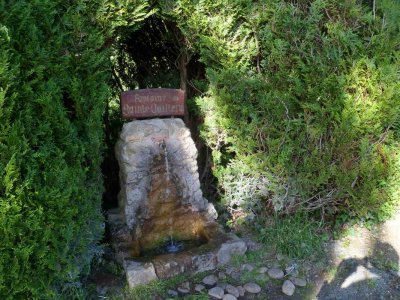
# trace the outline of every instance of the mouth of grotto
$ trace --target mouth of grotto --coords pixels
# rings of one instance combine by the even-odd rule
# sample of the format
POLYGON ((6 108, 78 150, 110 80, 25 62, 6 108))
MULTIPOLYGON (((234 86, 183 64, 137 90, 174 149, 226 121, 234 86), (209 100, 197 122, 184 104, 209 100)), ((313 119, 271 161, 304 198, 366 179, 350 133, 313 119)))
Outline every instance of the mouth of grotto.
POLYGON ((219 265, 227 263, 232 254, 244 254, 247 245, 233 234, 225 233, 216 221, 217 213, 213 205, 204 198, 200 186, 197 164, 197 151, 189 130, 180 118, 162 119, 137 120, 125 123, 116 146, 116 154, 120 168, 120 179, 119 208, 108 211, 108 221, 111 233, 111 243, 116 253, 117 260, 123 265, 128 282, 131 287, 160 278, 168 278, 181 273, 194 273, 214 269, 219 265))

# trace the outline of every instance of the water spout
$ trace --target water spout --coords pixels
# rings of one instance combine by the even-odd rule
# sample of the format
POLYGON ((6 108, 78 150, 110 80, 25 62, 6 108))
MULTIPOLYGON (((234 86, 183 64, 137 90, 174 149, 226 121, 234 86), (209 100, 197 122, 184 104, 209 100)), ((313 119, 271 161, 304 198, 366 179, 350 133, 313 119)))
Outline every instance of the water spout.
POLYGON ((179 242, 174 240, 172 236, 169 237, 171 238, 167 242, 164 247, 165 247, 165 251, 168 253, 177 253, 184 249, 183 248, 183 243, 179 242))
POLYGON ((166 173, 166 179, 168 183, 169 181, 170 174, 168 158, 168 153, 166 145, 165 140, 162 140, 160 143, 160 148, 163 150, 164 154, 165 161, 166 173))
POLYGON ((168 153, 166 143, 164 139, 159 143, 159 147, 162 149, 164 156, 165 161, 166 177, 166 184, 167 182, 165 193, 165 197, 168 197, 170 194, 169 184, 170 178, 170 171, 168 157, 168 153))

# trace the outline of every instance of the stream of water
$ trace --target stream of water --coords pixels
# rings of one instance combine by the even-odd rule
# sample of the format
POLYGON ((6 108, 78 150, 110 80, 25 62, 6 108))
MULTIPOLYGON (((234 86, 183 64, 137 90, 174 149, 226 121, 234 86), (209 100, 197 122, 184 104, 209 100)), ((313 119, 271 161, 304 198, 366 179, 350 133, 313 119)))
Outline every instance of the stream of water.
MULTIPOLYGON (((177 253, 183 250, 184 246, 185 245, 181 242, 174 240, 173 235, 173 229, 172 227, 173 221, 172 217, 168 222, 170 228, 169 229, 169 238, 167 242, 163 245, 164 251, 167 253, 177 253)), ((170 168, 168 158, 168 153, 167 146, 165 140, 161 140, 163 141, 159 144, 164 153, 165 167, 166 173, 165 175, 167 184, 166 185, 165 197, 167 198, 169 196, 170 192, 169 186, 170 182, 170 168)))

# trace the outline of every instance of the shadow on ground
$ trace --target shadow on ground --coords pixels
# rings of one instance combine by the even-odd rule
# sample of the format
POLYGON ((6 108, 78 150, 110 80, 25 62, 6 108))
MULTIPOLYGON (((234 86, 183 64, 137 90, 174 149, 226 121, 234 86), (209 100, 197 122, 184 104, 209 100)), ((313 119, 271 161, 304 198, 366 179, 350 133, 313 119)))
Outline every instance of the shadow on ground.
POLYGON ((324 271, 322 276, 317 280, 315 294, 311 299, 331 300, 364 299, 400 299, 399 245, 399 241, 397 232, 399 228, 400 216, 398 213, 393 219, 379 226, 376 230, 369 231, 364 228, 356 228, 352 230, 352 234, 338 241, 333 242, 329 251, 330 260, 329 258, 330 265, 324 271))

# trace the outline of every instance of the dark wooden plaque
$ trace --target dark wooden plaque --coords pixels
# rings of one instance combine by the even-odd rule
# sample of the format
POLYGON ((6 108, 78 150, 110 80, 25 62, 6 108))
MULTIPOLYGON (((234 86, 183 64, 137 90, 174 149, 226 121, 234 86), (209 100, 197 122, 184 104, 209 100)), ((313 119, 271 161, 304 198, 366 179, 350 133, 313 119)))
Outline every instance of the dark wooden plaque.
POLYGON ((126 91, 121 93, 121 109, 122 117, 126 119, 140 118, 162 116, 185 116, 185 94, 183 90, 175 89, 156 88, 154 89, 143 89, 126 91))

